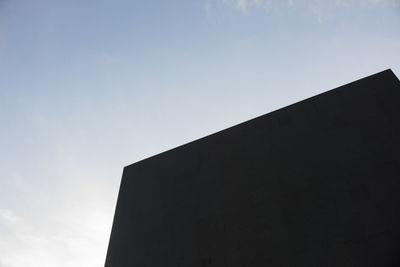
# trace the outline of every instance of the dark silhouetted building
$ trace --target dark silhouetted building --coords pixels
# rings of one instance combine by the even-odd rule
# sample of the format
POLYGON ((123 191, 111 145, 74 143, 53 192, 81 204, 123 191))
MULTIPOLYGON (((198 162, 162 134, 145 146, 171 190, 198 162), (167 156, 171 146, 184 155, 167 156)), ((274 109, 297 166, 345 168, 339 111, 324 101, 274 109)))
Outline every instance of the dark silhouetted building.
POLYGON ((400 82, 389 69, 243 123, 125 167, 121 184, 105 266, 110 267, 192 267, 211 266, 234 267, 295 266, 307 267, 314 266, 400 266, 400 82))

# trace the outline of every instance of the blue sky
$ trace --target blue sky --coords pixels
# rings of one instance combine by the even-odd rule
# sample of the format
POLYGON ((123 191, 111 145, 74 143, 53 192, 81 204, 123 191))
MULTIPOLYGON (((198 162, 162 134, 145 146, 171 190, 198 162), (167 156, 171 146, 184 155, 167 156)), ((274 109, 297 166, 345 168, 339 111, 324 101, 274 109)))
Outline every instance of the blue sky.
POLYGON ((81 267, 103 266, 123 167, 134 162, 281 107, 388 68, 400 77, 400 0, 343 0, 329 1, 307 0, 278 1, 256 0, 139 1, 73 0, 0 0, 0 163, 0 267, 81 267))

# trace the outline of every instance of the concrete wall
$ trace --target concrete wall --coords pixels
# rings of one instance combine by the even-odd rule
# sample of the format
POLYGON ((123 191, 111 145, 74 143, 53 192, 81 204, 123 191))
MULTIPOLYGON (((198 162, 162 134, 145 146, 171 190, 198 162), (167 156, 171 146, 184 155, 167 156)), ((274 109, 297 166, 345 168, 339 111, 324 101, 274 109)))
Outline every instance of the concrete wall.
POLYGON ((206 137, 128 166, 124 169, 106 262, 106 267, 181 267, 212 266, 235 267, 292 266, 400 266, 400 81, 388 70, 327 92, 206 137))

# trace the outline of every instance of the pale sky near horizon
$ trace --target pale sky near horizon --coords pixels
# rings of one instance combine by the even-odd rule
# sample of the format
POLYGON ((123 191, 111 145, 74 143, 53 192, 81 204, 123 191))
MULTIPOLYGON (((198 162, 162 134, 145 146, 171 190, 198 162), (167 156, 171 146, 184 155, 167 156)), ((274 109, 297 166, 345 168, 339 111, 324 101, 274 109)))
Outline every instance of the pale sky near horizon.
POLYGON ((0 0, 0 267, 88 267, 103 266, 123 167, 137 161, 303 99, 389 68, 400 78, 400 0, 291 0, 287 1, 245 0, 154 1, 100 0, 0 0))

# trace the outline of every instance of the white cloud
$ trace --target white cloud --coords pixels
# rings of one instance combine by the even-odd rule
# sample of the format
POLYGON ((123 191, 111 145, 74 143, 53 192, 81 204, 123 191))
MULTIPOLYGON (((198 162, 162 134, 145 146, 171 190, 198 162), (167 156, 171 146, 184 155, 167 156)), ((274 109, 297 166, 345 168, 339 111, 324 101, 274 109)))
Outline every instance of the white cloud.
POLYGON ((0 231, 2 235, 0 242, 0 267, 17 267, 21 266, 38 267, 50 267, 54 266, 79 267, 99 266, 103 265, 110 228, 108 214, 98 210, 71 210, 61 206, 59 211, 53 211, 53 214, 40 213, 41 219, 20 217, 9 210, 0 210, 0 231))
POLYGON ((204 8, 206 12, 207 15, 210 16, 212 12, 212 6, 210 2, 210 0, 206 0, 204 4, 204 8))
POLYGON ((232 6, 245 12, 247 12, 250 8, 255 7, 257 7, 264 6, 272 4, 270 2, 272 1, 262 0, 221 0, 219 1, 225 4, 225 5, 232 6))
POLYGON ((113 202, 105 197, 110 187, 100 179, 101 175, 93 171, 87 174, 83 169, 69 167, 64 169, 65 175, 69 182, 63 184, 63 189, 54 195, 47 195, 47 203, 41 202, 34 206, 35 211, 29 213, 25 208, 19 211, 2 207, 0 211, 0 267, 17 267, 21 266, 34 267, 50 267, 54 266, 65 267, 89 267, 102 266, 104 263, 112 219, 113 202), (97 184, 87 177, 91 174, 98 179, 97 184))
POLYGON ((19 216, 15 215, 12 211, 4 209, 0 209, 0 222, 2 222, 10 226, 12 226, 19 222, 21 220, 19 216))
MULTIPOLYGON (((400 6, 400 0, 337 0, 333 1, 317 0, 290 0, 284 1, 262 0, 218 0, 226 6, 235 8, 242 11, 247 14, 251 9, 256 8, 263 8, 266 10, 273 10, 277 11, 278 9, 287 8, 291 8, 294 6, 306 6, 316 18, 320 23, 327 19, 330 15, 332 9, 337 8, 355 7, 366 8, 372 8, 378 6, 390 8, 400 6)), ((208 1, 209 6, 210 5, 211 1, 208 1)))
POLYGON ((308 6, 313 14, 317 19, 319 23, 321 23, 325 20, 327 16, 324 6, 321 2, 320 0, 310 0, 308 6))
POLYGON ((0 267, 12 267, 10 265, 6 264, 1 260, 0 261, 0 267))

